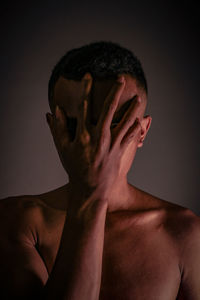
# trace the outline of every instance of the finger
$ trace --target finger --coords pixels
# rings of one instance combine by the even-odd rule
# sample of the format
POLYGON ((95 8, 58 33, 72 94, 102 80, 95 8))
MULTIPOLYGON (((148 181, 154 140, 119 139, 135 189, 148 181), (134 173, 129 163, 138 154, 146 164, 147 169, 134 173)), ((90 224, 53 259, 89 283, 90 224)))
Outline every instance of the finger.
POLYGON ((135 96, 129 108, 124 115, 120 122, 114 129, 115 142, 119 141, 121 144, 121 141, 124 136, 129 129, 134 123, 136 119, 136 117, 140 114, 141 104, 141 98, 140 98, 137 96, 135 96))
POLYGON ((141 124, 138 117, 135 121, 134 123, 129 129, 123 138, 120 145, 121 145, 121 150, 124 151, 130 143, 131 143, 134 139, 135 143, 139 143, 141 134, 141 130, 142 130, 141 124))
POLYGON ((105 100, 102 112, 99 118, 97 125, 97 127, 102 135, 103 134, 108 130, 110 130, 111 123, 115 112, 119 102, 120 97, 124 89, 125 85, 125 81, 124 77, 120 77, 117 82, 116 81, 112 88, 105 100))
POLYGON ((88 124, 89 120, 88 119, 88 111, 89 103, 91 95, 92 79, 91 75, 88 73, 86 73, 83 78, 82 80, 83 86, 83 95, 82 100, 79 106, 79 110, 77 126, 77 134, 76 138, 78 139, 81 137, 86 137, 87 141, 89 139, 88 124))
POLYGON ((87 100, 83 100, 82 107, 82 111, 79 118, 81 119, 78 122, 77 131, 75 141, 81 142, 80 141, 84 144, 84 145, 89 143, 90 139, 90 135, 87 129, 86 122, 87 114, 87 110, 88 104, 87 100))
POLYGON ((79 136, 84 132, 87 131, 86 123, 87 117, 88 104, 88 100, 86 97, 81 103, 79 107, 78 123, 77 126, 77 132, 79 136))

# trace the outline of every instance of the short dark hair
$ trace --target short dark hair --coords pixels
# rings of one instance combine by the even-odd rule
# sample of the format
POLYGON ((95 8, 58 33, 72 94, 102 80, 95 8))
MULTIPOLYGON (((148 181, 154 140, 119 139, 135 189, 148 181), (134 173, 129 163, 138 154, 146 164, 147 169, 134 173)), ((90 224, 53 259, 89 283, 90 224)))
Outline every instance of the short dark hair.
POLYGON ((129 74, 136 79, 139 85, 144 89, 147 95, 147 83, 143 69, 141 64, 138 58, 129 50, 123 47, 116 43, 104 41, 100 41, 85 45, 81 47, 73 49, 69 51, 61 58, 53 69, 49 82, 48 87, 48 96, 50 107, 52 103, 55 84, 59 77, 61 76, 67 79, 75 80, 80 81, 84 74, 88 72, 91 74, 94 79, 101 79, 116 78, 120 74, 124 73, 129 74))

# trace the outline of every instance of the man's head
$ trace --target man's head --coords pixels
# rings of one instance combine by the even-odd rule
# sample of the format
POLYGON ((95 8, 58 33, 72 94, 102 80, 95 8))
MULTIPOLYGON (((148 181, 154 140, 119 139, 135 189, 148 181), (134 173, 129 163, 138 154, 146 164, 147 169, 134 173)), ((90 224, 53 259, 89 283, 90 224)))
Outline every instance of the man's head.
POLYGON ((115 43, 102 41, 94 43, 70 50, 61 58, 54 68, 49 82, 48 92, 49 100, 50 107, 53 108, 54 88, 58 78, 62 76, 66 79, 70 79, 76 81, 80 81, 85 73, 90 73, 94 80, 116 79, 118 74, 128 74, 137 80, 137 83, 145 92, 147 95, 147 84, 145 76, 140 62, 134 54, 130 50, 126 49, 115 43))
POLYGON ((126 81, 126 85, 113 118, 113 122, 119 122, 125 112, 133 100, 134 95, 138 95, 142 100, 142 107, 139 118, 141 122, 143 130, 141 137, 141 141, 137 147, 141 147, 143 141, 150 126, 151 120, 150 116, 143 117, 147 102, 147 82, 140 62, 133 53, 117 44, 110 42, 97 42, 71 50, 64 55, 53 69, 49 84, 48 94, 49 98, 49 104, 52 112, 54 112, 56 104, 63 108, 69 125, 72 137, 74 136, 76 128, 76 120, 78 113, 78 109, 79 105, 82 100, 83 88, 84 88, 81 80, 86 73, 92 75, 92 88, 90 92, 90 100, 89 107, 90 119, 93 124, 96 124, 101 112, 104 101, 118 75, 124 75, 126 81))

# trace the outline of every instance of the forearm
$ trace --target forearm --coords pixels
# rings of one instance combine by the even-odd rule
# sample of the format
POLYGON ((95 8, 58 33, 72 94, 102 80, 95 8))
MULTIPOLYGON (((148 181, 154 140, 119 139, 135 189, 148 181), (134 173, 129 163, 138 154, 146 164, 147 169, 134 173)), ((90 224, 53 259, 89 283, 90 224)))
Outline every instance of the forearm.
MULTIPOLYGON (((104 239, 105 223, 107 208, 106 202, 102 201, 96 194, 92 194, 88 199, 84 199, 84 204, 78 209, 73 209, 68 212, 66 218, 59 250, 57 256, 54 267, 44 288, 44 299, 59 299, 75 300, 79 299, 84 300, 94 300, 99 298, 99 294, 101 281, 102 261, 104 239)), ((75 199, 71 199, 70 200, 75 201, 75 199)))

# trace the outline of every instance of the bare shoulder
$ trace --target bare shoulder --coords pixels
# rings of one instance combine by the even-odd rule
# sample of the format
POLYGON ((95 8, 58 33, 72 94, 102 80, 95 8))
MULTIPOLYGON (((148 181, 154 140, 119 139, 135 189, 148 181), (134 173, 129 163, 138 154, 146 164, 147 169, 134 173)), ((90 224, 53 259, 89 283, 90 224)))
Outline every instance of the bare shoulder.
POLYGON ((183 247, 185 243, 190 241, 194 241, 194 239, 200 239, 200 217, 196 215, 193 211, 188 208, 175 203, 170 202, 151 195, 150 194, 149 199, 152 203, 152 206, 155 207, 163 212, 162 216, 163 216, 162 220, 164 228, 178 246, 183 247))
POLYGON ((171 236, 181 240, 183 237, 187 238, 191 238, 200 231, 200 217, 196 215, 193 211, 188 208, 178 204, 170 202, 150 194, 142 191, 140 191, 143 198, 144 205, 146 206, 149 211, 159 211, 161 216, 162 216, 161 220, 165 229, 171 236))
POLYGON ((8 217, 11 215, 12 217, 15 215, 17 216, 26 214, 29 216, 32 214, 39 214, 42 210, 44 207, 44 203, 38 198, 34 196, 30 195, 20 195, 18 196, 13 196, 5 198, 0 200, 0 211, 3 216, 8 217))
POLYGON ((38 232, 40 232, 48 221, 54 219, 56 216, 57 211, 46 204, 46 203, 36 196, 28 195, 21 195, 19 196, 14 196, 5 198, 0 200, 0 216, 1 214, 0 223, 0 232, 3 233, 7 232, 7 233, 11 232, 13 235, 18 232, 20 234, 26 234, 30 236, 35 241, 37 240, 38 232))
POLYGON ((162 207, 163 213, 163 217, 162 221, 163 227, 163 232, 166 237, 168 242, 175 250, 176 256, 178 260, 178 264, 181 276, 181 281, 178 294, 177 299, 199 299, 200 291, 200 280, 199 282, 200 274, 200 217, 196 215, 193 211, 186 207, 172 203, 159 199, 154 199, 158 206, 162 207))
POLYGON ((165 212, 165 216, 164 221, 165 227, 172 237, 174 237, 180 242, 185 242, 185 239, 190 239, 194 238, 196 233, 200 232, 200 217, 195 214, 192 210, 186 207, 182 206, 178 204, 172 203, 164 200, 160 200, 161 204, 163 207, 165 212))

